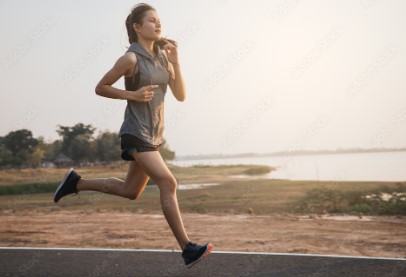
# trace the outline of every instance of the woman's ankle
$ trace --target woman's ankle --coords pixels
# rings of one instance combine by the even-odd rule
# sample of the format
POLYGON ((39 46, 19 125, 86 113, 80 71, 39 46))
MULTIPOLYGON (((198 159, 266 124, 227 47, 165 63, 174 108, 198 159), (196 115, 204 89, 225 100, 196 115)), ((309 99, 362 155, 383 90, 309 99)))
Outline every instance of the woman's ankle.
POLYGON ((188 240, 184 242, 183 243, 181 247, 182 251, 183 251, 188 243, 192 241, 188 240))
POLYGON ((80 179, 79 180, 76 186, 76 187, 78 191, 83 190, 82 186, 83 184, 83 179, 82 178, 80 179))

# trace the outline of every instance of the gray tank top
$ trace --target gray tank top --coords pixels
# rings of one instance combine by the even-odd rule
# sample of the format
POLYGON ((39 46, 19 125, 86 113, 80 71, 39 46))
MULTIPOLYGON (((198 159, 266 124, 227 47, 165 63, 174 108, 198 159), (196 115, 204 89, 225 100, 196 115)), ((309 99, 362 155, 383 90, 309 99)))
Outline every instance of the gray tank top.
MULTIPOLYGON (((139 71, 139 84, 134 84, 126 80, 125 85, 126 90, 134 91, 141 87, 148 85, 161 85, 154 90, 154 97, 148 102, 143 102, 127 100, 127 104, 124 115, 124 120, 119 132, 119 136, 126 134, 131 134, 148 143, 154 145, 158 145, 163 142, 164 120, 164 101, 169 81, 168 62, 165 55, 157 45, 154 46, 154 51, 156 54, 156 61, 140 44, 133 42, 126 52, 132 51, 136 54, 139 71)), ((131 79, 134 83, 134 78, 131 79)))

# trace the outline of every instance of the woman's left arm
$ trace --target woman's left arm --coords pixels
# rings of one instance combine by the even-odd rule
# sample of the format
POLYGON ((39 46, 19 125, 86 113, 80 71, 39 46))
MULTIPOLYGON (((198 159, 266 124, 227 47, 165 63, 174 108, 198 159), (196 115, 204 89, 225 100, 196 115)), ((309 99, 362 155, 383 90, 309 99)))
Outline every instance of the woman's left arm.
POLYGON ((169 85, 174 96, 178 101, 184 101, 186 97, 186 89, 180 66, 178 59, 177 49, 173 44, 169 43, 164 46, 169 63, 169 68, 171 75, 169 81, 169 85))

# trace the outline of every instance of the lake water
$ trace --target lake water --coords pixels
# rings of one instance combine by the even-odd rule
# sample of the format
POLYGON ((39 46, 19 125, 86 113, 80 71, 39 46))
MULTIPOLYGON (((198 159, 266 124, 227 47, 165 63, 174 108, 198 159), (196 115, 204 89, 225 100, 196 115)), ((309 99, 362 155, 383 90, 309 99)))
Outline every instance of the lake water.
POLYGON ((344 181, 406 181, 406 151, 401 151, 397 152, 358 153, 346 154, 312 155, 295 156, 267 157, 250 157, 238 158, 190 160, 175 160, 170 162, 179 166, 204 165, 217 165, 224 164, 228 165, 237 164, 251 164, 268 165, 274 167, 278 167, 276 171, 260 176, 265 178, 276 179, 305 180, 321 180, 344 181))

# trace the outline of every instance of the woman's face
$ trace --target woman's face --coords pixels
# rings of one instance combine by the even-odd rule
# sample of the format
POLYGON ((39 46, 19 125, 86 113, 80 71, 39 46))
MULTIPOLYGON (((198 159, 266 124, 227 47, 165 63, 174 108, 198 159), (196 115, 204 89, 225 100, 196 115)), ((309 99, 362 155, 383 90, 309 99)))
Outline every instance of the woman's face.
POLYGON ((137 35, 142 37, 147 40, 159 40, 161 37, 161 27, 160 20, 157 14, 154 10, 150 10, 148 11, 147 11, 143 19, 143 24, 141 27, 140 25, 135 23, 134 25, 137 35))

